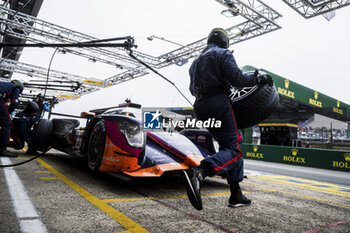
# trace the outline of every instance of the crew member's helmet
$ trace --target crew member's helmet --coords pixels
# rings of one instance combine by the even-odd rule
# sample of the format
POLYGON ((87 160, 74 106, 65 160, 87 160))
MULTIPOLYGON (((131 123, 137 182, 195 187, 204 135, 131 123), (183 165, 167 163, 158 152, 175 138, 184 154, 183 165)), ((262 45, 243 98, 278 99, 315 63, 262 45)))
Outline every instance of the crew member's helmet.
POLYGON ((39 102, 42 102, 43 100, 43 96, 40 92, 38 95, 37 93, 37 97, 36 95, 35 99, 38 99, 39 102))
POLYGON ((24 111, 27 116, 35 116, 39 110, 39 108, 38 104, 32 101, 28 101, 25 107, 24 111))
POLYGON ((208 37, 207 44, 212 43, 220 47, 221 48, 226 48, 226 50, 229 46, 229 37, 227 31, 221 28, 213 28, 208 37))
POLYGON ((24 86, 22 82, 18 80, 12 80, 11 83, 15 84, 19 89, 21 94, 23 92, 24 86))

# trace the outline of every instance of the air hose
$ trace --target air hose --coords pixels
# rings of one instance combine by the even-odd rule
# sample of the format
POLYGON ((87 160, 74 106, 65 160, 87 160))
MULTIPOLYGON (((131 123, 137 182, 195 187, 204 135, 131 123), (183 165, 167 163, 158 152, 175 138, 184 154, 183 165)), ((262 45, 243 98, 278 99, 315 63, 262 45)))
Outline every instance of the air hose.
POLYGON ((0 168, 11 167, 17 166, 27 163, 36 159, 46 154, 46 152, 50 150, 53 147, 50 147, 38 155, 36 155, 36 156, 22 162, 13 164, 4 165, 0 165, 0 168))
POLYGON ((45 150, 38 155, 35 156, 29 159, 19 163, 13 164, 4 165, 0 165, 0 168, 11 167, 12 167, 24 164, 34 160, 44 155, 51 149, 56 145, 62 141, 64 138, 70 134, 65 134, 67 135, 64 135, 61 139, 57 140, 54 144, 50 146, 45 150))
POLYGON ((166 81, 175 87, 175 88, 188 103, 192 106, 194 105, 189 100, 180 90, 175 84, 175 83, 171 81, 150 66, 144 62, 139 59, 133 54, 131 49, 129 49, 129 56, 152 71, 156 74, 158 75, 166 81))

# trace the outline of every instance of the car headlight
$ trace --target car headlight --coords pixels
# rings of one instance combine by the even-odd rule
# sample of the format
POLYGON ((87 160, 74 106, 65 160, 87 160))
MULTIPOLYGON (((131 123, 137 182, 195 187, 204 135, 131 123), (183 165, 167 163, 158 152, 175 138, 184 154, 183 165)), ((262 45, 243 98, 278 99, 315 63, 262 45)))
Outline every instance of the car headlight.
POLYGON ((119 128, 120 132, 124 135, 127 141, 130 146, 140 148, 144 146, 145 144, 145 134, 141 127, 141 125, 133 122, 123 120, 119 122, 119 128))

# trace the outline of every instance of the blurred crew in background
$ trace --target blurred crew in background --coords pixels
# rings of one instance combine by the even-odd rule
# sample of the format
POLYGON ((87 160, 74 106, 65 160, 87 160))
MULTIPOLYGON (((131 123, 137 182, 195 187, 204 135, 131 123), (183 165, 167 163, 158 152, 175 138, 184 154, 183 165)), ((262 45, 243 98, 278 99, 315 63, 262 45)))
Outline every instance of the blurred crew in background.
POLYGON ((11 137, 13 141, 9 142, 9 146, 14 148, 15 149, 23 149, 26 140, 27 142, 33 133, 33 130, 34 120, 39 110, 39 105, 32 101, 28 101, 23 111, 18 112, 13 119, 13 124, 11 132, 11 137))
POLYGON ((10 131, 11 121, 10 114, 15 110, 18 105, 18 100, 19 96, 23 91, 24 88, 23 83, 17 80, 13 80, 10 82, 0 82, 0 128, 1 126, 0 133, 0 156, 12 157, 16 157, 17 155, 11 152, 6 149, 9 144, 10 136, 10 131))
POLYGON ((33 101, 34 102, 39 106, 39 109, 35 117, 34 122, 36 124, 44 117, 45 113, 45 112, 49 112, 49 106, 48 102, 44 100, 43 96, 40 92, 33 101))

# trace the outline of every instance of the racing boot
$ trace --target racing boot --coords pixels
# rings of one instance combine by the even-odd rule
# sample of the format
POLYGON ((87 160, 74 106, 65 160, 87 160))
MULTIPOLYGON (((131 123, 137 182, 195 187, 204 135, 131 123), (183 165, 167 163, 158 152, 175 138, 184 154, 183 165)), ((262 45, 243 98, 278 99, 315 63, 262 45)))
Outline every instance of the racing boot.
POLYGON ((16 154, 7 150, 6 147, 2 147, 1 149, 0 147, 0 157, 16 157, 19 155, 17 154, 16 154))
POLYGON ((204 179, 204 172, 202 168, 200 167, 194 167, 189 169, 182 171, 182 174, 181 174, 183 182, 187 192, 187 195, 191 204, 198 210, 203 210, 201 197, 200 193, 201 183, 204 179))
POLYGON ((230 186, 231 195, 229 199, 229 207, 237 208, 238 207, 247 206, 251 204, 251 200, 247 198, 243 195, 240 187, 238 182, 234 182, 236 183, 232 183, 230 186))

